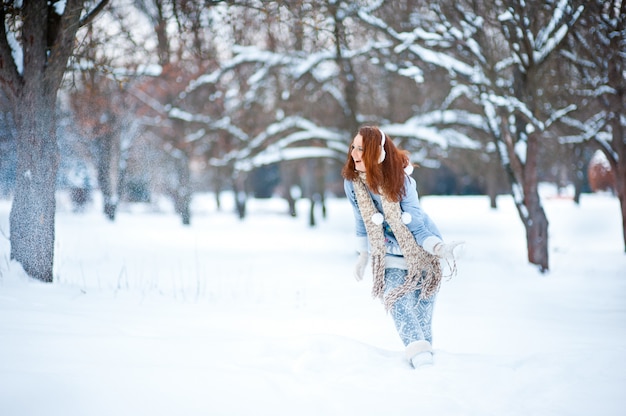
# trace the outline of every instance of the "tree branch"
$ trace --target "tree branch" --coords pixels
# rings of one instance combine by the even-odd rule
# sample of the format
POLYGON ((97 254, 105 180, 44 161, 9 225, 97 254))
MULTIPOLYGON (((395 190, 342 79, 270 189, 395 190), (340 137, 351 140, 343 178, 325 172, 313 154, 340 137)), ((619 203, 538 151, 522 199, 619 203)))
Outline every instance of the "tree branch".
POLYGON ((95 6, 95 8, 82 18, 79 22, 79 26, 81 27, 86 25, 92 22, 95 17, 102 11, 107 4, 108 4, 109 0, 101 0, 101 2, 95 6))

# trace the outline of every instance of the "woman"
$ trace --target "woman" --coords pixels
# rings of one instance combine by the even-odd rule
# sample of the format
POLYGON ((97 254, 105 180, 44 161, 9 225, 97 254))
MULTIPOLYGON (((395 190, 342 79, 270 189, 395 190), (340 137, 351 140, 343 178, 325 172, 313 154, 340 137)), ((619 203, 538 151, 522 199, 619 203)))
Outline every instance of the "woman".
POLYGON ((381 299, 392 317, 399 335, 405 346, 405 356, 415 368, 427 364, 432 364, 432 316, 435 299, 442 277, 440 259, 446 259, 449 264, 455 264, 453 250, 460 242, 444 243, 436 225, 420 207, 415 181, 410 175, 413 170, 407 153, 398 149, 393 143, 378 127, 364 125, 353 139, 347 159, 342 171, 345 191, 354 209, 359 257, 355 270, 355 279, 362 280, 368 259, 368 252, 371 253, 373 280, 372 295, 381 299))

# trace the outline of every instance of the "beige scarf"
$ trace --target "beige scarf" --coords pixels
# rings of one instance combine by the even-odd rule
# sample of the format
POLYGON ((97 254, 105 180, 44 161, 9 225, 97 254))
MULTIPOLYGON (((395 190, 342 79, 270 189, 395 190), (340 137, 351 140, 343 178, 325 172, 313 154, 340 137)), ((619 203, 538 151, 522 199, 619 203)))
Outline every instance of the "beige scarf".
POLYGON ((420 299, 426 299, 436 294, 439 289, 442 278, 442 271, 439 258, 429 253, 417 244, 413 235, 406 225, 402 221, 400 203, 391 201, 381 194, 383 210, 385 218, 398 242, 408 267, 408 272, 404 283, 384 296, 384 279, 385 241, 383 225, 374 223, 372 216, 378 212, 366 185, 366 178, 365 173, 360 173, 358 179, 353 183, 360 211, 365 224, 372 252, 371 254, 373 277, 372 297, 383 299, 386 310, 390 310, 394 303, 405 294, 420 289, 420 299))

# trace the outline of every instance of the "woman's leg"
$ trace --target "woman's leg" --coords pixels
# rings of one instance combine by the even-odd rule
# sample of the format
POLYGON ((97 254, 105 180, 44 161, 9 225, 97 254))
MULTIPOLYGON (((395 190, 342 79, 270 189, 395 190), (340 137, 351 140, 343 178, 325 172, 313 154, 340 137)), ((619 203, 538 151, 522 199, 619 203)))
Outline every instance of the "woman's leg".
MULTIPOLYGON (((432 317, 435 298, 419 300, 420 290, 406 294, 397 300, 390 311, 396 327, 397 331, 405 346, 405 356, 414 368, 418 368, 433 363, 432 346, 432 317)), ((407 270, 397 269, 385 269, 385 295, 390 291, 404 283, 407 274, 407 270)))
MULTIPOLYGON (((415 291, 407 294, 398 299, 393 306, 390 312, 398 333, 405 346, 415 341, 424 340, 432 343, 432 315, 434 303, 434 299, 423 300, 419 300, 419 291, 415 291)), ((407 270, 391 268, 385 270, 385 295, 390 291, 404 283, 407 274, 407 270)))
POLYGON ((419 320, 420 326, 423 332, 425 340, 432 344, 432 321, 435 299, 435 295, 428 299, 423 299, 419 300, 420 290, 413 293, 417 299, 417 316, 419 320))

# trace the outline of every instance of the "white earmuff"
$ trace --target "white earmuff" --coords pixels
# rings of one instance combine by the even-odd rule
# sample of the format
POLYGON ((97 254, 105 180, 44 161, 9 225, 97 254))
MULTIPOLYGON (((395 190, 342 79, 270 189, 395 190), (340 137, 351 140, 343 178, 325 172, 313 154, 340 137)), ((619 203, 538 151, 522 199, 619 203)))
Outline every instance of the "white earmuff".
POLYGON ((379 164, 383 162, 386 156, 386 153, 384 147, 386 141, 386 137, 383 131, 381 130, 380 129, 381 135, 381 149, 379 158, 378 162, 379 164))

